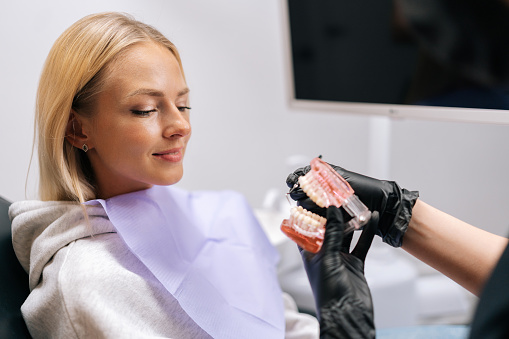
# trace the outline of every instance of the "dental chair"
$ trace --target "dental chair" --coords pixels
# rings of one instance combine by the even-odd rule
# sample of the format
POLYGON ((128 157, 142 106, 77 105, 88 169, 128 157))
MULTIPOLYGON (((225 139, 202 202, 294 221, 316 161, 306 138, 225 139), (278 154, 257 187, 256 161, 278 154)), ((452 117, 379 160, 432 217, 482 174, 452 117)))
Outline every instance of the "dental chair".
POLYGON ((0 269, 0 338, 10 339, 11 338, 31 338, 22 316, 20 309, 22 304, 28 296, 29 292, 28 274, 24 270, 20 264, 16 256, 12 245, 11 228, 11 224, 8 215, 8 209, 11 203, 0 196, 0 256, 1 260, 0 269))

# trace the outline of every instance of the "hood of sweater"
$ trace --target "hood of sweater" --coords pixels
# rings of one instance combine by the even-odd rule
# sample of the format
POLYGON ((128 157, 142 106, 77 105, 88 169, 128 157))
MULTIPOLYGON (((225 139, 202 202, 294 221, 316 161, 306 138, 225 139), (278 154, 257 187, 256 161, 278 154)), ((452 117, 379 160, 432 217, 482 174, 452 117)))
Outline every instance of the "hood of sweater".
POLYGON ((31 291, 38 284, 45 266, 52 258, 57 251, 76 240, 100 234, 116 232, 114 228, 102 206, 85 206, 75 202, 41 201, 30 200, 12 203, 9 209, 9 216, 12 222, 12 234, 14 250, 18 259, 25 270, 29 275, 29 286, 31 291), (89 217, 85 218, 85 207, 89 217))

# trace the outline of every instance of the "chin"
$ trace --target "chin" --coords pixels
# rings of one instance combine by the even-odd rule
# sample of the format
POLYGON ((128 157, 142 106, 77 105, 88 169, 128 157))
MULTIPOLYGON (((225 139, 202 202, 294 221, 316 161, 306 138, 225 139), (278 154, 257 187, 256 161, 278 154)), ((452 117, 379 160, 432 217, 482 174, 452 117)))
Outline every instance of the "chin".
POLYGON ((150 176, 145 178, 145 182, 152 185, 163 186, 167 186, 175 184, 179 182, 183 177, 184 172, 182 166, 178 166, 170 169, 153 171, 150 176))
POLYGON ((168 178, 163 179, 160 183, 155 183, 155 185, 163 186, 167 186, 176 184, 177 183, 182 179, 183 175, 183 173, 182 173, 178 175, 174 175, 168 178))

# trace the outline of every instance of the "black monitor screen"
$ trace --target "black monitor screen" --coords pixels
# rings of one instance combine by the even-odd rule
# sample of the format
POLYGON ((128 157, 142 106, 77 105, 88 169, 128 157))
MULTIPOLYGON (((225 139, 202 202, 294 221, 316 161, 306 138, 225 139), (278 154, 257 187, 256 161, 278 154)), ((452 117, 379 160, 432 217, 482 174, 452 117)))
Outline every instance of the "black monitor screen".
MULTIPOLYGON (((377 0, 351 1, 338 0, 287 0, 295 99, 390 104, 408 104, 455 107, 509 109, 509 100, 506 81, 509 70, 509 17, 494 17, 492 12, 488 12, 480 19, 473 18, 480 9, 474 6, 463 10, 459 7, 468 0, 443 1, 447 6, 436 6, 441 1, 377 0), (507 42, 501 47, 492 47, 502 41, 507 42), (414 3, 422 3, 423 8, 416 8, 414 3), (497 75, 490 77, 490 72, 497 75), (497 37, 489 36, 497 33, 497 37)), ((501 7, 502 1, 487 1, 475 6, 490 7, 487 3, 495 3, 501 7)))

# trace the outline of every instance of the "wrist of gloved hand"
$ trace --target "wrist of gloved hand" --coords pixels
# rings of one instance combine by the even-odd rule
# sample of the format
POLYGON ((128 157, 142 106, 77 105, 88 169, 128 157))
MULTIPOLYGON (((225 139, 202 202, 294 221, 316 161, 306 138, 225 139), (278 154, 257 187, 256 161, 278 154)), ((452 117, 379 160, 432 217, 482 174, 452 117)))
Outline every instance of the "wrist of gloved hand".
POLYGON ((394 247, 401 247, 403 241, 403 237, 408 228, 408 226, 412 216, 412 210, 419 196, 418 191, 410 191, 402 188, 395 182, 384 181, 391 188, 387 190, 387 201, 384 210, 380 211, 381 215, 377 231, 377 235, 381 237, 384 242, 394 247))

